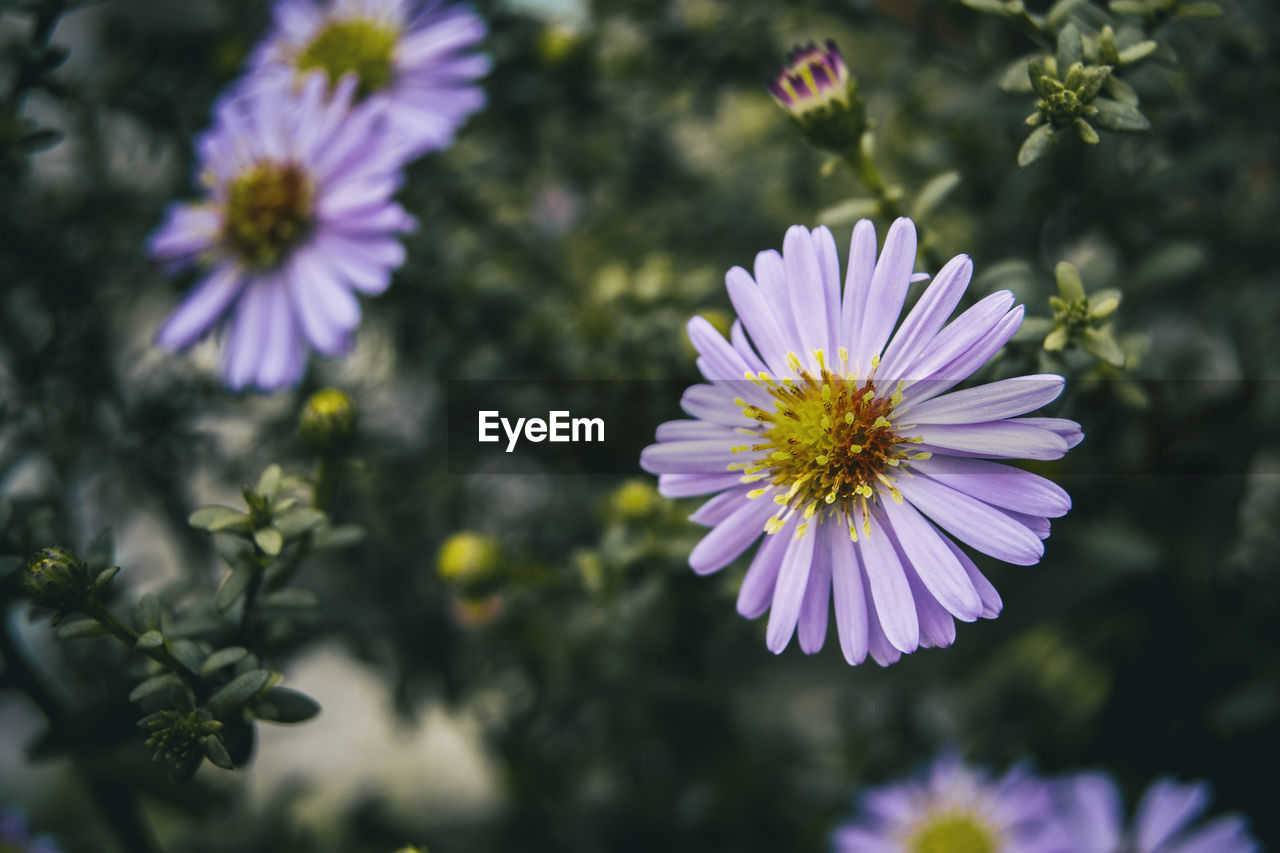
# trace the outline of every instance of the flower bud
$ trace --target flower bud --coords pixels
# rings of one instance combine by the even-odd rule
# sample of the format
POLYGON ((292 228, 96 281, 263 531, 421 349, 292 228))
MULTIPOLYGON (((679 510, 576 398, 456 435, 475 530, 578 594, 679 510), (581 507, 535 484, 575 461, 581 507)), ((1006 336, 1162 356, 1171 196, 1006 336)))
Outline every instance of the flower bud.
POLYGON ((42 606, 57 609, 70 608, 82 603, 90 593, 92 586, 92 579, 85 563, 70 549, 55 546, 42 549, 28 561, 23 586, 33 602, 42 606))
POLYGON ((801 128, 812 143, 818 147, 843 155, 856 148, 866 127, 865 108, 857 92, 856 81, 849 72, 834 42, 828 40, 823 48, 811 43, 804 48, 796 47, 789 56, 787 64, 769 86, 769 91, 775 100, 801 128))
POLYGON ((304 444, 315 453, 333 453, 341 451, 349 445, 355 434, 357 411, 355 404, 346 393, 338 389, 326 388, 316 392, 308 399, 300 415, 299 432, 304 444))
POLYGON ((501 557, 499 544, 494 537, 463 530, 452 535, 443 543, 437 558, 437 574, 440 579, 465 594, 475 594, 486 590, 498 570, 501 557))
POLYGON ((653 486, 647 481, 635 479, 625 483, 616 490, 611 497, 611 507, 618 516, 624 519, 633 520, 641 519, 651 514, 661 505, 662 499, 653 486))

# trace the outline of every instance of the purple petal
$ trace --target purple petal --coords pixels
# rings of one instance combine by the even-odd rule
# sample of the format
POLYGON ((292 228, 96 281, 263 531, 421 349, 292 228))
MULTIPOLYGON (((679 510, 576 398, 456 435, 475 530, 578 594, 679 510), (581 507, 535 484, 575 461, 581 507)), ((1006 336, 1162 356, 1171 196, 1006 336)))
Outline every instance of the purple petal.
POLYGON ((860 322, 858 335, 855 339, 854 364, 860 375, 864 375, 873 357, 879 355, 899 318, 909 285, 909 278, 914 266, 917 244, 915 228, 910 219, 901 217, 893 223, 885 240, 885 244, 871 281, 865 312, 860 322))
POLYGON ((987 457, 998 458, 1051 460, 1061 458, 1067 451, 1066 442, 1054 432, 1017 421, 1003 420, 984 423, 944 425, 923 425, 910 430, 913 435, 920 438, 929 449, 938 448, 944 453, 948 451, 961 451, 987 457))
MULTIPOLYGON (((790 537, 782 562, 774 592, 766 633, 766 647, 777 655, 784 650, 795 631, 811 569, 816 535, 810 530, 800 538, 790 537)), ((781 531, 775 535, 784 535, 781 531)))
POLYGON ((1071 508, 1071 500, 1066 491, 1051 481, 1034 473, 1010 466, 984 460, 936 455, 929 459, 911 462, 911 467, 952 488, 998 507, 1048 517, 1061 517, 1071 508))
POLYGON ((939 376, 942 369, 969 350, 976 342, 991 334, 1013 305, 1016 299, 1010 291, 998 291, 982 299, 949 323, 930 339, 916 348, 918 357, 913 361, 904 357, 900 372, 893 379, 924 380, 939 376))
POLYGON ((224 378, 228 386, 236 390, 242 389, 252 381, 265 343, 269 290, 267 281, 256 281, 247 284, 243 295, 238 303, 236 314, 227 343, 224 358, 224 378))
POLYGON ((732 452, 730 443, 719 439, 665 442, 648 446, 641 453, 640 464, 643 469, 653 474, 722 474, 728 472, 728 465, 748 461, 749 454, 732 452))
POLYGON ((663 474, 659 476, 658 493, 669 498, 681 498, 708 494, 741 485, 741 476, 735 473, 724 474, 663 474))
POLYGON ((727 565, 744 552, 763 532, 763 524, 777 509, 777 505, 764 496, 753 500, 747 499, 727 518, 715 526, 695 547, 689 557, 689 565, 697 574, 707 574, 717 571, 727 565))
POLYGON ((963 550, 948 537, 942 536, 942 540, 964 569, 980 598, 983 605, 982 618, 992 619, 999 615, 1003 606, 1002 599, 994 587, 963 550))
POLYGON ((1212 821, 1188 835, 1161 849, 1158 853, 1254 853, 1262 848, 1249 834, 1246 821, 1237 816, 1226 816, 1212 821))
POLYGON ((695 316, 688 321, 687 329, 690 340, 696 351, 702 356, 708 369, 702 372, 706 379, 743 380, 748 371, 748 367, 735 350, 706 319, 700 316, 695 316))
POLYGON ((757 253, 753 268, 754 278, 783 337, 782 344, 786 351, 800 351, 803 343, 791 306, 790 286, 786 267, 782 255, 772 249, 757 253))
POLYGON ((813 562, 800 612, 797 634, 800 647, 805 654, 814 654, 822 649, 827 632, 832 584, 832 567, 829 553, 821 536, 822 524, 810 531, 805 538, 815 538, 813 562))
POLYGON ((1006 379, 934 397, 914 405, 903 406, 897 416, 904 421, 920 424, 964 424, 998 420, 1022 415, 1041 407, 1059 397, 1065 382, 1061 376, 1046 374, 1006 379))
POLYGON ((817 254, 808 230, 802 226, 792 226, 785 234, 783 255, 790 298, 790 308, 798 334, 797 346, 793 348, 803 364, 808 365, 811 372, 817 372, 817 366, 811 355, 812 350, 821 349, 830 354, 832 350, 828 335, 825 286, 817 254))
POLYGON ((734 394, 724 388, 710 385, 694 385, 685 390, 680 401, 681 407, 687 413, 696 418, 735 428, 752 426, 756 423, 746 418, 740 407, 733 403, 734 394))
POLYGON ((1025 527, 1012 520, 1002 512, 976 499, 948 487, 923 475, 912 478, 901 478, 897 484, 904 497, 951 535, 982 552, 1016 565, 1033 565, 1043 556, 1044 543, 1025 527))
POLYGON ((749 369, 755 372, 767 371, 767 367, 751 345, 744 330, 741 320, 735 319, 731 328, 731 341, 735 350, 747 365, 749 369))
POLYGON ((224 264, 216 269, 195 288, 169 316, 156 334, 156 342, 159 346, 176 350, 186 349, 202 337, 222 318, 231 304, 241 292, 244 282, 240 272, 234 265, 224 264))
POLYGON ((305 363, 303 347, 284 284, 277 280, 261 285, 266 291, 266 320, 265 339, 257 379, 258 386, 265 390, 273 390, 292 385, 301 380, 305 363))
POLYGON ((655 437, 658 442, 664 442, 690 440, 703 440, 742 441, 732 430, 720 424, 699 420, 678 420, 661 423, 655 431, 655 437))
POLYGON ((827 323, 827 361, 829 365, 836 363, 836 354, 839 347, 845 344, 840 340, 841 292, 839 257, 834 238, 829 228, 820 226, 812 231, 811 238, 817 257, 823 284, 824 311, 827 323))
POLYGON ((982 611, 982 602, 964 570, 949 548, 942 541, 942 535, 909 504, 899 504, 892 499, 881 501, 882 509, 908 563, 913 566, 927 590, 945 609, 964 621, 974 621, 982 611))
POLYGON ((736 607, 739 614, 749 619, 756 619, 768 609, 772 601, 779 573, 788 544, 793 540, 795 530, 799 522, 799 515, 794 515, 777 533, 764 535, 762 543, 744 577, 737 601, 736 607))
POLYGON ((821 527, 831 569, 837 630, 841 648, 847 662, 855 666, 865 661, 868 651, 868 616, 862 577, 863 570, 858 552, 850 538, 845 524, 830 521, 821 527))
POLYGON ((763 294, 745 270, 740 267, 733 267, 726 275, 726 283, 731 302, 756 348, 775 375, 782 376, 786 371, 786 357, 789 347, 784 333, 763 294))
POLYGON ((331 270, 319 263, 312 252, 302 251, 295 254, 284 275, 291 301, 303 331, 316 349, 327 355, 336 355, 346 351, 350 344, 350 333, 358 323, 360 315, 359 305, 354 295, 335 278, 331 270))
POLYGON ((919 626, 913 598, 900 560, 891 540, 885 531, 878 513, 874 511, 868 514, 871 529, 868 535, 858 518, 860 539, 856 544, 860 552, 869 582, 872 599, 886 638, 898 650, 908 653, 915 651, 919 642, 919 626))
POLYGON ((953 644, 956 636, 955 623, 951 616, 924 586, 917 573, 909 563, 904 554, 900 553, 919 620, 921 646, 936 648, 943 648, 953 644))
POLYGON ((857 340, 858 327, 862 317, 866 312, 866 303, 876 262, 876 236, 873 222, 864 219, 856 223, 852 233, 848 268, 846 274, 841 314, 841 343, 852 352, 857 340))
POLYGON ((922 349, 935 337, 959 302, 969 283, 972 272, 972 263, 967 255, 957 255, 945 265, 921 296, 887 347, 878 372, 881 377, 902 378, 901 368, 919 359, 922 349))
POLYGON ((1068 830, 1076 838, 1082 853, 1111 853, 1119 847, 1121 840, 1122 806, 1119 794, 1113 782, 1103 774, 1082 772, 1063 784, 1069 807, 1063 811, 1068 830))
POLYGON ((1207 808, 1209 797, 1208 786, 1203 784, 1193 784, 1181 785, 1168 778, 1157 780, 1143 796, 1137 808, 1135 818, 1136 835, 1139 848, 1153 850, 1172 837, 1177 831, 1191 822, 1207 808))
POLYGON ((751 488, 748 484, 739 488, 727 490, 713 497, 705 503, 689 517, 690 521, 705 526, 712 527, 725 520, 747 500, 746 494, 751 488))
POLYGON ((1055 418, 1026 417, 1019 419, 1019 423, 1035 426, 1055 432, 1065 440, 1068 449, 1073 448, 1083 440, 1084 436, 1080 424, 1067 419, 1055 418))

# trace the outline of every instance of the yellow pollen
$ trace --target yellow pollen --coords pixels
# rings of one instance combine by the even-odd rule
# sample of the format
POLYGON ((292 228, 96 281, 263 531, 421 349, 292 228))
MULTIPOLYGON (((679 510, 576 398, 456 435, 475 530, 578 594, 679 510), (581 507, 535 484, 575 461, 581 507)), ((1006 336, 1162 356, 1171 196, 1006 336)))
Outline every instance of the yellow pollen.
POLYGON ((911 853, 996 853, 1001 844, 997 833, 978 817, 960 812, 943 812, 930 815, 910 836, 906 848, 911 853))
MULTIPOLYGON (((771 412, 752 406, 743 408, 758 424, 755 433, 759 441, 749 448, 756 452, 759 467, 770 484, 781 489, 772 500, 809 520, 824 512, 850 517, 856 504, 864 511, 880 490, 899 503, 903 499, 886 474, 911 458, 904 449, 912 440, 897 433, 892 417, 895 401, 891 396, 880 397, 871 379, 861 382, 823 368, 815 375, 800 369, 797 376, 777 381, 768 378, 766 387, 775 404, 771 412)), ((765 526, 771 533, 781 528, 785 520, 775 517, 765 526)), ((820 364, 825 358, 820 351, 813 351, 820 364)), ((757 489, 750 494, 763 494, 765 489, 757 489)), ((850 536, 857 536, 851 521, 850 536)))
POLYGON ((286 253, 310 234, 313 218, 314 187, 308 174, 300 165, 287 162, 261 161, 234 178, 227 186, 224 212, 223 241, 230 250, 249 266, 268 268, 277 265, 286 253))
POLYGON ((393 80, 396 49, 400 36, 396 29, 376 21, 358 18, 334 21, 324 28, 297 57, 296 63, 300 73, 318 69, 324 71, 332 88, 346 73, 355 73, 358 78, 357 96, 361 99, 389 85, 393 80))

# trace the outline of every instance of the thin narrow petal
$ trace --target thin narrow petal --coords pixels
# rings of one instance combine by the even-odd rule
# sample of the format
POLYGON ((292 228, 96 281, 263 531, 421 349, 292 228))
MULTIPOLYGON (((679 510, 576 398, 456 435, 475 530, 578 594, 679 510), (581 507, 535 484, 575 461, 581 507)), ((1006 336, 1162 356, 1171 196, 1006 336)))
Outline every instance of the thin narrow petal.
POLYGON ((743 380, 749 368, 734 349, 706 319, 700 316, 694 316, 687 324, 688 335, 695 349, 705 360, 710 372, 704 370, 703 375, 708 379, 743 380))
POLYGON ((943 368, 960 356, 978 341, 991 333, 1014 305, 1015 299, 1013 294, 1007 290, 993 293, 979 301, 949 323, 917 350, 915 359, 901 358, 902 366, 894 375, 911 381, 927 380, 938 376, 943 368))
POLYGON ((691 440, 721 440, 726 442, 733 441, 736 436, 732 429, 723 425, 700 420, 678 420, 661 423, 657 428, 655 432, 656 441, 662 442, 691 440))
POLYGON ((911 467, 953 488, 998 507, 1052 518, 1064 515, 1071 507, 1071 500, 1067 492, 1050 480, 1025 470, 985 460, 936 455, 929 459, 911 462, 911 467))
POLYGON ((1019 416, 1045 405, 1058 397, 1064 386, 1064 379, 1057 375, 1045 374, 1006 379, 934 397, 914 405, 903 406, 897 415, 905 421, 920 424, 962 424, 997 420, 1019 416))
POLYGON ((919 299, 887 347, 878 372, 880 376, 895 377, 903 376, 902 368, 919 359, 922 350, 937 334, 959 302, 969 283, 973 267, 972 262, 967 255, 957 255, 945 265, 919 299))
POLYGON ((827 335, 828 341, 827 360, 828 364, 835 363, 837 348, 848 345, 840 340, 841 292, 839 257, 835 241, 830 229, 825 226, 819 226, 812 231, 811 236, 822 277, 824 310, 827 323, 827 335))
POLYGON ((876 236, 873 222, 864 219, 856 223, 852 233, 848 266, 842 303, 840 337, 843 345, 853 352, 857 337, 860 320, 864 313, 876 262, 876 236))
POLYGON ((784 239, 783 260, 785 265, 791 312, 798 332, 798 345, 793 349, 810 371, 817 371, 817 365, 810 354, 815 349, 831 352, 828 335, 825 288, 817 254, 810 233, 803 226, 791 226, 784 239))
POLYGON ((733 473, 723 474, 663 474, 659 476, 659 495, 670 498, 676 498, 696 496, 717 492, 740 485, 741 481, 740 475, 733 473))
POLYGON ((832 584, 832 568, 829 551, 824 547, 825 543, 819 533, 820 528, 809 533, 806 538, 815 538, 814 557, 800 612, 797 634, 800 647, 805 654, 814 654, 822 649, 827 634, 832 584))
POLYGON ((695 440, 691 441, 672 441, 651 445, 642 451, 640 462, 642 468, 650 473, 661 474, 715 474, 728 472, 731 464, 745 461, 745 454, 734 454, 727 442, 720 440, 695 440))
POLYGON ((810 531, 799 538, 791 537, 784 555, 774 591, 766 633, 766 647, 775 654, 781 653, 789 643, 795 630, 811 568, 816 535, 810 531))
POLYGON ((1026 528, 995 508, 922 475, 911 478, 901 478, 897 484, 904 497, 951 535, 982 552, 1015 565, 1033 565, 1043 556, 1044 543, 1026 528))
POLYGON ((833 522, 823 525, 821 529, 825 539, 831 568, 837 630, 842 652, 850 665, 857 665, 865 661, 869 648, 867 603, 865 599, 860 556, 843 524, 833 522))
POLYGON ((1018 419, 1018 423, 1035 426, 1055 432, 1065 440, 1068 449, 1074 448, 1083 440, 1084 436, 1081 426, 1074 421, 1060 418, 1023 417, 1018 419))
POLYGON ((880 354, 899 318, 909 285, 909 278, 914 267, 917 244, 915 228, 911 220, 903 217, 896 220, 891 227, 871 281, 870 290, 855 342, 854 357, 855 368, 863 376, 869 368, 872 358, 880 354))
POLYGON ((1139 848, 1145 850, 1154 850, 1172 837, 1174 833, 1197 818, 1208 807, 1209 795, 1207 786, 1202 784, 1179 784, 1168 778, 1156 781, 1144 795, 1137 808, 1135 818, 1137 840, 1139 848))
POLYGON ((770 607, 781 566, 788 544, 794 539, 794 532, 799 522, 799 515, 793 517, 776 533, 765 536, 742 582, 736 606, 739 614, 750 619, 758 618, 770 607))
POLYGON ((958 545, 945 535, 941 539, 962 566, 978 594, 983 604, 982 618, 992 619, 999 615, 1003 607, 1002 599, 996 589, 958 545))
POLYGON ((298 330, 284 285, 280 280, 261 285, 266 291, 266 320, 265 339, 260 363, 258 369, 258 386, 265 390, 274 390, 295 384, 301 379, 304 365, 303 349, 298 330))
POLYGON ((1067 444, 1057 433, 1017 421, 1003 420, 986 423, 943 425, 923 425, 911 430, 913 435, 922 439, 927 449, 960 451, 993 458, 1032 459, 1049 460, 1061 458, 1067 451, 1067 444))
MULTIPOLYGON (((878 512, 869 512, 870 533, 863 532, 856 544, 860 552, 869 582, 873 602, 885 635, 891 644, 901 652, 909 653, 915 651, 919 642, 919 625, 913 598, 899 557, 884 529, 878 512)), ((862 519, 858 519, 860 530, 862 519)))
POLYGON ((754 425, 743 414, 741 409, 733 402, 733 394, 720 387, 709 385, 694 385, 685 390, 680 402, 681 408, 690 415, 696 418, 731 427, 748 427, 754 425))
POLYGON ((890 499, 882 502, 882 508, 905 557, 904 562, 912 565, 930 594, 948 611, 964 621, 974 621, 982 611, 982 602, 962 566, 942 541, 943 536, 910 505, 890 499))
MULTIPOLYGON (((689 517, 690 521, 704 526, 713 527, 725 520, 737 509, 749 499, 745 496, 751 487, 746 484, 738 488, 726 490, 713 497, 705 503, 689 517)), ((768 499, 767 495, 759 499, 768 499)))
POLYGON ((921 646, 933 648, 944 648, 953 644, 956 636, 956 627, 952 617, 925 587, 904 553, 900 549, 899 554, 902 560, 919 620, 921 646))
POLYGON ((250 283, 239 301, 234 322, 227 343, 224 358, 224 378, 228 386, 236 390, 242 389, 252 382, 265 341, 268 305, 268 290, 264 281, 250 283))
POLYGON ((242 275, 232 264, 224 264, 216 269, 187 296, 184 300, 169 316, 156 334, 156 343, 162 347, 179 350, 189 347, 206 334, 220 321, 232 303, 241 292, 244 283, 242 275))
POLYGON ((763 497, 752 500, 746 499, 729 517, 715 526, 694 548, 689 557, 690 566, 697 574, 707 574, 717 571, 727 565, 746 550, 763 532, 763 524, 777 509, 776 505, 763 497))
POLYGON ((759 353, 776 376, 783 376, 786 371, 786 357, 789 347, 787 338, 761 292, 746 271, 740 267, 733 267, 726 275, 726 283, 731 301, 759 353))

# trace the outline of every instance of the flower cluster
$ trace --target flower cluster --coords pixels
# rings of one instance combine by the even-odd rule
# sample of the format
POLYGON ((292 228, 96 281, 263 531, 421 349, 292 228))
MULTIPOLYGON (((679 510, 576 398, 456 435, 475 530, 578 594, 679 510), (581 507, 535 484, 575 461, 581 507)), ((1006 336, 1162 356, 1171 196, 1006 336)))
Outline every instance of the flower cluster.
POLYGON ((175 269, 197 265, 201 282, 159 329, 156 343, 171 350, 184 350, 215 329, 225 333, 223 374, 230 388, 280 389, 300 381, 311 349, 330 356, 348 352, 362 312, 357 294, 380 295, 406 256, 400 238, 415 222, 392 198, 401 185, 403 166, 413 157, 448 145, 457 127, 485 101, 474 81, 488 71, 488 57, 472 51, 486 31, 483 21, 468 9, 431 3, 419 10, 412 0, 280 0, 275 7, 275 27, 254 55, 247 73, 216 105, 213 125, 198 142, 203 200, 175 205, 149 244, 152 255, 175 269))
POLYGON ((877 261, 874 225, 863 219, 855 228, 842 292, 836 243, 827 228, 792 227, 782 249, 757 254, 753 276, 738 266, 727 273, 728 294, 739 314, 728 342, 699 316, 688 327, 706 383, 690 387, 680 402, 693 419, 664 423, 640 460, 670 498, 717 493, 691 518, 714 529, 691 552, 690 565, 698 573, 719 571, 767 533, 742 583, 737 610, 749 619, 770 611, 766 645, 779 654, 797 632, 802 650, 813 654, 824 644, 832 598, 841 650, 852 665, 871 657, 884 666, 923 646, 949 646, 955 638, 955 622, 995 617, 1002 607, 999 595, 953 538, 983 553, 1022 566, 1040 561, 1052 517, 1064 516, 1072 502, 1061 488, 1039 476, 991 459, 1058 459, 1084 437, 1078 423, 1060 418, 1020 417, 1056 399, 1064 381, 1057 375, 1024 376, 945 394, 996 355, 1017 329, 1024 313, 1007 290, 991 294, 948 323, 970 280, 972 262, 961 254, 944 266, 899 325, 917 253, 916 227, 905 217, 893 223, 877 261))
POLYGON ((1231 815, 1196 824, 1208 805, 1209 789, 1205 783, 1180 784, 1166 779, 1155 782, 1142 797, 1131 824, 1125 821, 1121 800, 1114 781, 1099 773, 1081 773, 1058 780, 1041 779, 1018 766, 997 779, 963 764, 954 754, 938 758, 920 779, 889 784, 863 795, 858 816, 837 828, 832 839, 836 853, 1147 853, 1252 853, 1259 848, 1242 817, 1231 815))

